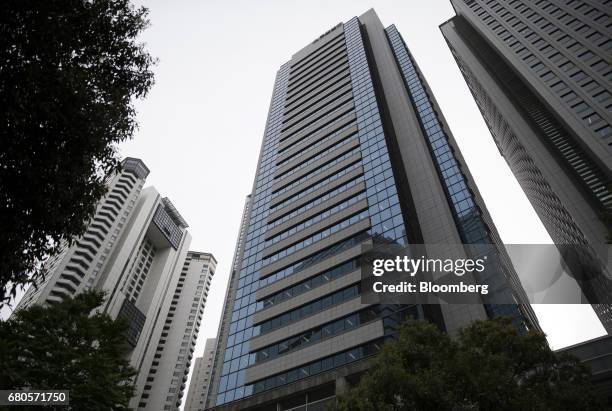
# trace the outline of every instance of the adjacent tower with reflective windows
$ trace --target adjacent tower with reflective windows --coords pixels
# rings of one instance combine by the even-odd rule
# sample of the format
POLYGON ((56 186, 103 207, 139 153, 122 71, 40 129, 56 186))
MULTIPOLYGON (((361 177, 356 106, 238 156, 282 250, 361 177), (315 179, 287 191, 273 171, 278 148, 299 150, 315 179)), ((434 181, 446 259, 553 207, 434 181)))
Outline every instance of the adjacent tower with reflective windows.
MULTIPOLYGON (((605 267, 611 257, 609 244, 612 240, 612 58, 612 21, 610 17, 610 5, 605 2, 570 0, 512 1, 450 0, 458 16, 441 25, 442 32, 477 103, 496 143, 555 243, 581 246, 594 268, 588 274, 589 281, 582 281, 582 290, 589 301, 609 303, 612 298, 612 274, 605 267)), ((612 332, 612 309, 610 304, 595 304, 594 308, 607 331, 612 332)))
POLYGON ((385 29, 372 9, 361 16, 335 26, 295 54, 277 73, 257 171, 233 272, 230 278, 207 403, 208 408, 235 410, 323 409, 353 378, 368 367, 367 357, 375 355, 387 339, 393 338, 401 321, 407 317, 428 319, 451 333, 472 321, 502 315, 514 316, 518 327, 537 327, 537 321, 526 301, 508 258, 499 248, 500 239, 455 142, 426 83, 397 30, 392 26, 385 29), (460 258, 468 253, 461 243, 487 243, 499 254, 495 292, 508 293, 514 304, 428 305, 374 305, 361 303, 359 258, 365 245, 379 242, 401 244, 456 244, 453 256, 460 258))

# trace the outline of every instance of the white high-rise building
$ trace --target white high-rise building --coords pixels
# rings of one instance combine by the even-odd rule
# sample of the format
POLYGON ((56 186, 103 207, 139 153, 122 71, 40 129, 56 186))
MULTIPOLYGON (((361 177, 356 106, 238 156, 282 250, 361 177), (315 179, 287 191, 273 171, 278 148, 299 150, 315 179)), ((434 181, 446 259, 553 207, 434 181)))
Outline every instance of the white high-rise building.
POLYGON ((35 304, 52 304, 90 289, 106 291, 106 300, 101 309, 113 318, 122 317, 128 322, 127 338, 131 349, 129 353, 130 364, 137 370, 135 395, 130 405, 144 409, 178 409, 184 386, 183 374, 178 379, 178 385, 170 386, 174 379, 161 376, 170 367, 170 374, 176 373, 175 368, 188 369, 208 289, 216 262, 210 253, 188 253, 191 237, 186 229, 188 225, 168 198, 164 198, 154 187, 142 188, 150 171, 140 159, 125 158, 120 171, 109 178, 107 194, 99 201, 95 213, 83 235, 63 247, 62 251, 46 262, 47 273, 43 281, 29 288, 15 310, 35 304), (168 393, 171 388, 177 391, 169 407, 165 408, 167 394, 161 399, 147 398, 147 393, 168 393), (156 367, 163 362, 159 374, 155 376, 156 367))
POLYGON ((202 357, 196 358, 194 369, 192 375, 184 410, 187 411, 203 411, 205 408, 206 398, 208 390, 211 374, 216 344, 216 338, 210 338, 206 340, 204 352, 202 357))
POLYGON ((37 287, 30 287, 17 306, 16 310, 35 304, 54 303, 91 288, 98 288, 105 283, 118 250, 124 248, 120 245, 129 234, 128 225, 132 226, 132 216, 136 213, 135 208, 141 207, 141 192, 149 170, 141 160, 127 157, 122 164, 122 170, 110 177, 107 183, 108 189, 107 194, 99 201, 94 215, 85 233, 71 244, 65 243, 59 253, 49 259, 45 265, 47 272, 43 281, 38 282, 37 287))
POLYGON ((139 372, 136 384, 139 401, 133 401, 132 406, 137 409, 154 411, 163 410, 178 410, 183 396, 204 309, 205 304, 216 267, 216 261, 212 254, 189 251, 173 293, 170 308, 166 314, 161 335, 157 343, 154 354, 147 373, 139 372))

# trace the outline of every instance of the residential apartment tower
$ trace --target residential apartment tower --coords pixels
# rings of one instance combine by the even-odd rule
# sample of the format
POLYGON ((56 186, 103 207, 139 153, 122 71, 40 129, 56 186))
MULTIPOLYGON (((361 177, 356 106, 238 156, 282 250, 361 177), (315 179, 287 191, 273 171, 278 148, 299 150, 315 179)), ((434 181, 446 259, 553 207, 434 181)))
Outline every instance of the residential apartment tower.
POLYGON ((192 374, 185 406, 185 411, 205 411, 206 397, 207 397, 215 352, 216 344, 216 338, 207 339, 202 357, 196 358, 194 369, 192 374))
POLYGON ((142 188, 150 171, 140 159, 128 158, 123 161, 121 170, 109 178, 107 194, 98 202, 95 213, 83 235, 70 244, 65 244, 61 252, 46 262, 47 273, 43 281, 28 289, 16 308, 18 310, 34 304, 53 304, 91 289, 106 291, 106 301, 101 309, 113 318, 123 317, 128 322, 127 339, 130 346, 129 357, 130 363, 136 370, 136 392, 130 407, 141 409, 170 410, 178 409, 191 359, 206 295, 216 263, 211 254, 187 252, 192 238, 187 230, 187 224, 169 199, 164 197, 153 187, 142 188))

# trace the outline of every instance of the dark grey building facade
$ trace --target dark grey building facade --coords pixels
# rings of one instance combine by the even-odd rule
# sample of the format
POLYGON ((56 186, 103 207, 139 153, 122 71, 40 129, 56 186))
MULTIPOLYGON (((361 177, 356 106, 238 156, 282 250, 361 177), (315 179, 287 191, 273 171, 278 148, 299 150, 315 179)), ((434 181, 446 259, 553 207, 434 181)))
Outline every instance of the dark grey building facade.
POLYGON ((594 308, 607 331, 612 332, 611 284, 609 267, 612 220, 612 66, 612 26, 610 3, 605 1, 550 0, 522 1, 451 0, 457 16, 441 25, 441 30, 460 68, 498 147, 556 245, 579 246, 581 260, 586 268, 580 279, 583 292, 594 308))
POLYGON ((207 404, 207 408, 241 410, 321 410, 367 366, 367 358, 396 333, 399 323, 407 317, 431 320, 450 333, 475 320, 504 315, 514 316, 518 327, 537 327, 537 320, 526 301, 512 267, 503 251, 498 250, 500 239, 454 139, 425 80, 394 26, 385 28, 372 10, 334 27, 295 54, 277 73, 253 191, 243 220, 235 264, 230 277, 207 404), (509 294, 514 304, 394 305, 361 304, 359 259, 363 245, 379 242, 402 244, 455 244, 453 256, 460 258, 468 253, 463 244, 488 244, 499 253, 495 292, 509 294))
POLYGON ((558 353, 568 353, 580 359, 589 369, 592 375, 591 378, 596 391, 606 402, 608 406, 612 406, 612 336, 607 335, 590 340, 557 350, 558 353))

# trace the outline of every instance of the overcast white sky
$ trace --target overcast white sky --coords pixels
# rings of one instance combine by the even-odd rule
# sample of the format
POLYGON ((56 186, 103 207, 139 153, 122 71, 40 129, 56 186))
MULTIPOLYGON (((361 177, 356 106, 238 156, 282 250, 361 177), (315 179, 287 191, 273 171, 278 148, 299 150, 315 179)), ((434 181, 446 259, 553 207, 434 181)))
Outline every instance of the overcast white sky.
MULTIPOLYGON (((202 354, 205 339, 216 335, 244 199, 251 190, 276 71, 295 52, 335 25, 374 7, 385 26, 395 23, 407 43, 429 83, 453 132, 505 243, 549 243, 550 239, 497 149, 437 26, 454 15, 449 0, 409 1, 316 0, 174 1, 142 1, 150 10, 151 27, 142 35, 149 51, 161 61, 155 69, 156 83, 146 100, 137 104, 140 127, 133 140, 120 146, 121 155, 142 158, 151 171, 148 183, 170 198, 188 223, 193 239, 191 250, 213 252, 219 263, 208 300, 196 350, 197 357, 202 354)), ((548 306, 535 306, 542 326, 553 348, 559 348, 602 335, 604 331, 589 305, 548 306)))

